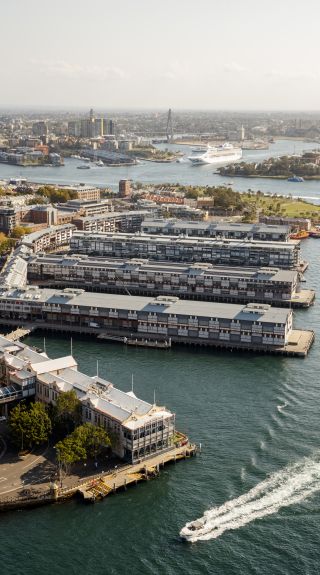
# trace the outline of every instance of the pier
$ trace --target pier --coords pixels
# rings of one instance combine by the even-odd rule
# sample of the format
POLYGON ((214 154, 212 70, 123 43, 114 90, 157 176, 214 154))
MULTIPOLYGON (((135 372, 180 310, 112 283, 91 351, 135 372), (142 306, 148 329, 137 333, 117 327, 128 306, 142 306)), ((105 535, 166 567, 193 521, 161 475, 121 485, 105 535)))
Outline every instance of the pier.
POLYGON ((17 341, 30 334, 33 330, 33 326, 31 326, 27 328, 21 327, 19 327, 5 336, 8 339, 13 342, 17 341))
POLYGON ((196 445, 188 442, 186 444, 171 448, 164 452, 151 456, 136 464, 125 464, 111 470, 90 476, 81 480, 76 481, 72 484, 62 488, 56 483, 52 484, 46 483, 47 489, 43 490, 37 489, 33 489, 33 486, 24 485, 23 489, 18 490, 14 490, 10 496, 0 496, 0 512, 28 508, 32 508, 44 505, 67 501, 74 497, 78 497, 85 502, 94 502, 107 496, 122 490, 126 490, 130 485, 135 485, 142 481, 147 481, 158 476, 162 467, 169 463, 173 463, 190 458, 196 455, 198 449, 196 445))

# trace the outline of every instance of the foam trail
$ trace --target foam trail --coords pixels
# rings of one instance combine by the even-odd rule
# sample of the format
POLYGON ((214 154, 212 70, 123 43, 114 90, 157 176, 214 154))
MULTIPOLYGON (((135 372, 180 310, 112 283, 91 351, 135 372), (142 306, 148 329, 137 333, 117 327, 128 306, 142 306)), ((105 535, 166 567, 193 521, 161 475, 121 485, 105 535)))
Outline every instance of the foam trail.
POLYGON ((287 467, 271 476, 240 497, 228 501, 219 507, 212 508, 204 513, 203 517, 197 520, 197 528, 192 531, 192 522, 187 524, 179 533, 189 541, 208 540, 217 538, 222 535, 225 531, 237 529, 253 521, 278 512, 281 508, 300 503, 320 490, 320 455, 315 459, 309 458, 303 460, 292 466, 287 467))
POLYGON ((288 402, 287 401, 283 401, 285 402, 281 405, 277 405, 277 408, 278 412, 282 413, 283 409, 288 406, 288 402))

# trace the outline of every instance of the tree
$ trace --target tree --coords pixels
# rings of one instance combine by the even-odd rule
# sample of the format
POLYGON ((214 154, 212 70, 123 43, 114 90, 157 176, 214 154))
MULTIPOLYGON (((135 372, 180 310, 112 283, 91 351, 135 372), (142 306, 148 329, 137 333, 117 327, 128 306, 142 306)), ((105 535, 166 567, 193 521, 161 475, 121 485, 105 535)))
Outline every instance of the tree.
POLYGON ((87 454, 85 449, 82 444, 80 439, 71 434, 56 444, 55 449, 56 449, 57 459, 60 464, 64 465, 66 472, 68 472, 73 464, 81 460, 85 461, 87 458, 87 454))
POLYGON ((80 423, 81 419, 81 404, 74 390, 69 391, 60 393, 57 398, 56 403, 53 410, 53 415, 55 423, 67 433, 69 433, 80 423))
POLYGON ((20 238, 27 233, 30 233, 29 230, 27 232, 26 228, 25 228, 21 226, 15 226, 12 231, 11 233, 11 237, 16 238, 20 238))
POLYGON ((58 462, 64 466, 67 473, 73 464, 79 461, 86 461, 90 457, 96 458, 104 448, 111 446, 111 441, 106 431, 102 427, 94 425, 90 423, 86 423, 86 424, 79 426, 69 435, 64 439, 56 444, 55 448, 56 450, 58 462))
POLYGON ((75 429, 74 434, 81 441, 86 451, 88 456, 96 458, 101 452, 105 447, 109 447, 111 444, 110 438, 104 428, 100 426, 96 426, 90 423, 85 424, 75 429))
POLYGON ((52 430, 51 422, 45 407, 42 403, 36 402, 27 407, 23 401, 10 411, 9 426, 11 435, 15 443, 20 446, 21 451, 25 447, 30 448, 35 445, 40 445, 48 440, 52 430))

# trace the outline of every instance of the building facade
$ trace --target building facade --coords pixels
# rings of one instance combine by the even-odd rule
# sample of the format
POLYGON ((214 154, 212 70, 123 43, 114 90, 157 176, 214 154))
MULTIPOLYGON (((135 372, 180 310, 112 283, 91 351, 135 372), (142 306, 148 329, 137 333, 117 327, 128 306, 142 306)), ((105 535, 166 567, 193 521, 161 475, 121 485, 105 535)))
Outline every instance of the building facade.
POLYGON ((225 240, 198 238, 183 238, 172 236, 138 234, 134 235, 121 233, 111 234, 90 234, 79 231, 73 234, 70 245, 73 252, 104 256, 126 258, 138 258, 184 262, 207 262, 217 265, 267 267, 277 267, 287 269, 299 268, 302 264, 299 241, 285 242, 271 242, 248 240, 225 240))
POLYGON ((277 225, 255 224, 238 223, 220 222, 216 223, 212 222, 197 222, 193 221, 189 222, 181 220, 171 219, 146 219, 141 226, 141 231, 148 234, 162 234, 174 236, 181 235, 213 238, 240 239, 247 239, 261 241, 287 241, 289 237, 290 227, 287 225, 277 225))
POLYGON ((183 264, 137 260, 117 260, 76 255, 63 256, 51 254, 35 255, 28 259, 28 278, 30 282, 43 284, 53 287, 75 287, 81 285, 89 290, 116 293, 126 293, 151 296, 164 294, 177 296, 181 298, 212 301, 251 302, 271 303, 275 305, 290 305, 294 302, 297 292, 301 292, 298 272, 294 270, 281 270, 277 268, 235 268, 219 266, 215 267, 211 264, 183 264))
POLYGON ((268 304, 251 303, 243 305, 184 300, 171 296, 161 296, 154 298, 86 292, 82 289, 68 288, 60 291, 32 286, 22 289, 0 290, 0 317, 3 323, 7 320, 18 323, 27 322, 49 329, 82 332, 104 333, 134 337, 160 339, 170 338, 175 343, 203 344, 212 346, 272 350, 286 345, 292 330, 292 309, 272 307, 268 304))
POLYGON ((78 371, 76 360, 71 356, 50 360, 45 353, 39 353, 18 342, 13 345, 11 341, 0 335, 0 376, 2 383, 0 387, 0 413, 8 414, 8 406, 28 397, 33 397, 42 403, 54 405, 59 394, 73 389, 82 405, 82 422, 101 426, 115 438, 113 451, 120 457, 131 464, 174 447, 175 435, 175 415, 166 408, 140 400, 132 391, 126 393, 114 387, 112 383, 99 377, 90 377, 78 371))

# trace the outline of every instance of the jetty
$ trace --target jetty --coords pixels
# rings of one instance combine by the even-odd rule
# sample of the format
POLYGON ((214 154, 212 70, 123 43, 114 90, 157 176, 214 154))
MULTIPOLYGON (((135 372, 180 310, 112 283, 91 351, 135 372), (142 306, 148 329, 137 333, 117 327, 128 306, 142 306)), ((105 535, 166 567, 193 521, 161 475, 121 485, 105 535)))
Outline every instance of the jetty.
POLYGON ((30 327, 26 328, 22 327, 19 327, 3 337, 13 342, 17 341, 28 335, 32 332, 34 328, 30 326, 30 327))

